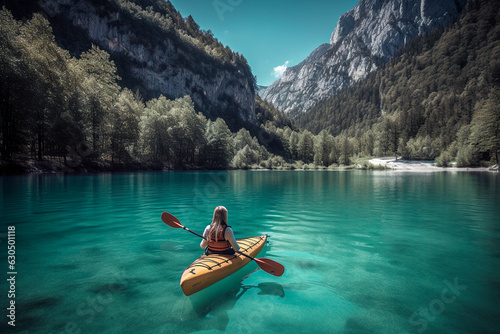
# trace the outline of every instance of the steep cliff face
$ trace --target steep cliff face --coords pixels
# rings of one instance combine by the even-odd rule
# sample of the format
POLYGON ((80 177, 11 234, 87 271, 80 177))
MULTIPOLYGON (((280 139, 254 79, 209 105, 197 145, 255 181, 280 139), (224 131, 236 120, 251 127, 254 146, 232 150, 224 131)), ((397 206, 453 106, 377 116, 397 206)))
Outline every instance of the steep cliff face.
POLYGON ((261 95, 264 99, 283 111, 290 113, 297 113, 304 112, 321 100, 350 85, 354 82, 362 78, 392 57, 413 38, 456 19, 466 4, 466 0, 362 0, 350 11, 339 18, 337 25, 331 36, 330 44, 323 44, 315 50, 303 61, 297 65, 286 69, 282 77, 269 86, 261 95))
MULTIPOLYGON (((131 14, 137 11, 137 6, 128 11, 125 2, 109 0, 105 1, 83 0, 72 1, 64 0, 41 0, 37 3, 49 17, 73 26, 86 33, 92 42, 110 53, 130 89, 139 91, 148 98, 162 94, 169 98, 175 98, 190 95, 198 110, 210 117, 223 117, 229 124, 256 123, 254 88, 248 74, 240 66, 221 61, 210 46, 204 45, 184 32, 170 29, 170 33, 162 35, 161 26, 173 23, 168 19, 158 19, 158 27, 145 19, 139 19, 131 14)), ((135 1, 140 5, 146 1, 135 1)))

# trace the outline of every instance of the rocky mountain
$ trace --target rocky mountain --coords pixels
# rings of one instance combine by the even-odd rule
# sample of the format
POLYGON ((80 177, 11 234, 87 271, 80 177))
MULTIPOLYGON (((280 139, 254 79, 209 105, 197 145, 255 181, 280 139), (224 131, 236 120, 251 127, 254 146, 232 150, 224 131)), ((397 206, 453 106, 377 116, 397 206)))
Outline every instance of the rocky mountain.
POLYGON ((222 116, 233 129, 246 123, 255 123, 255 80, 244 57, 223 46, 210 32, 201 30, 191 17, 182 18, 169 1, 159 0, 27 0, 20 4, 18 0, 2 1, 16 16, 29 15, 28 11, 37 11, 43 13, 51 23, 59 43, 77 57, 94 44, 107 51, 116 64, 124 86, 141 93, 145 99, 156 97, 162 94, 168 98, 173 99, 189 95, 194 102, 197 110, 212 118, 222 116))
POLYGON ((257 94, 259 94, 259 95, 265 91, 268 87, 268 86, 257 85, 257 94))
POLYGON ((466 4, 467 0, 360 0, 358 4, 350 11, 340 17, 336 27, 331 36, 330 43, 322 44, 298 65, 287 68, 282 77, 269 86, 261 95, 263 99, 271 103, 277 108, 293 115, 304 112, 321 100, 350 85, 375 70, 392 57, 404 46, 415 37, 429 32, 439 26, 443 26, 456 19, 466 4))

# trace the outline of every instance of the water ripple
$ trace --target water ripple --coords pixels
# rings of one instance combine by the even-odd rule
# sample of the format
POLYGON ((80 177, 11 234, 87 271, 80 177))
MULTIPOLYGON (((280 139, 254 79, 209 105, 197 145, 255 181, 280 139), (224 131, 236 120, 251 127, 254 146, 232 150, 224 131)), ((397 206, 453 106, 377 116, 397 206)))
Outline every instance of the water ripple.
POLYGON ((70 321, 77 323, 82 331, 103 333, 123 330, 149 333, 223 330, 234 333, 250 324, 244 319, 254 319, 252 331, 273 333, 287 327, 310 332, 365 332, 376 333, 416 331, 407 320, 413 313, 430 305, 446 286, 445 281, 458 280, 468 288, 429 325, 429 332, 447 332, 449 324, 472 331, 467 319, 473 317, 485 332, 494 332, 494 311, 499 303, 500 233, 498 221, 500 214, 499 177, 461 173, 405 174, 358 172, 230 172, 133 173, 68 176, 38 176, 2 178, 2 226, 16 225, 16 251, 19 257, 19 278, 15 286, 22 292, 17 300, 24 307, 25 330, 59 331, 70 321), (229 211, 229 222, 238 237, 270 233, 270 243, 260 255, 285 264, 285 274, 278 278, 259 270, 239 278, 229 289, 221 288, 201 308, 182 294, 178 282, 184 269, 202 253, 198 237, 179 229, 170 228, 159 220, 162 211, 171 212, 192 230, 201 233, 212 217, 216 205, 225 205, 229 211), (89 310, 89 301, 101 300, 93 319, 78 314, 89 310), (311 313, 323 321, 311 323, 311 313), (120 327, 109 326, 122 318, 120 327), (109 287, 117 288, 108 295, 109 287))

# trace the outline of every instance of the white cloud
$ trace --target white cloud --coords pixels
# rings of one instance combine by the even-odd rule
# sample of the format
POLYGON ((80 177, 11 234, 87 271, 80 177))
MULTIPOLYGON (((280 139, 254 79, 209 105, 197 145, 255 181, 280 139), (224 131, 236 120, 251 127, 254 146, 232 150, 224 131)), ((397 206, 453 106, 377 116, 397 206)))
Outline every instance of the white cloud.
POLYGON ((287 60, 284 64, 273 68, 273 73, 272 73, 276 78, 280 78, 283 74, 287 68, 289 61, 287 60))

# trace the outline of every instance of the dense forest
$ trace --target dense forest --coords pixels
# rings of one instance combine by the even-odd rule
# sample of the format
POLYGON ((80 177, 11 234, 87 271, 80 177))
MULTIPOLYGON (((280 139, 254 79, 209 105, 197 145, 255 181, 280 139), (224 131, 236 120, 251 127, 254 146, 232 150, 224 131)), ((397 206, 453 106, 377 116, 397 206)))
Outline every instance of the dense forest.
POLYGON ((323 101, 298 117, 298 125, 315 133, 326 129, 331 135, 347 137, 354 147, 354 153, 378 156, 397 153, 407 159, 437 159, 438 164, 445 166, 456 160, 458 166, 477 166, 483 161, 498 162, 500 142, 500 1, 469 1, 466 12, 455 24, 414 40, 399 55, 380 69, 339 94, 323 101))
MULTIPOLYGON (((96 7, 100 16, 106 17, 113 13, 117 13, 118 20, 110 20, 109 24, 116 27, 120 33, 125 34, 129 33, 128 29, 133 29, 133 38, 150 47, 161 43, 167 38, 173 41, 175 45, 201 62, 207 62, 212 70, 224 68, 242 72, 249 81, 252 89, 256 88, 256 79, 253 75, 245 57, 225 46, 215 37, 211 31, 201 29, 191 16, 184 18, 180 14, 169 1, 159 0, 87 0, 90 4, 96 7)), ((50 18, 52 28, 55 33, 58 44, 72 55, 76 57, 91 47, 92 41, 84 30, 74 25, 68 20, 52 13, 49 6, 42 9, 38 0, 27 0, 23 1, 11 0, 1 0, 0 3, 5 4, 16 18, 30 18, 33 13, 40 12, 46 17, 50 18)), ((180 56, 176 61, 185 65, 202 75, 211 75, 214 73, 203 73, 203 68, 197 63, 190 63, 180 56)), ((121 86, 133 84, 128 68, 124 66, 117 69, 122 77, 121 86)), ((59 7, 71 6, 71 1, 58 1, 59 7)), ((114 57, 125 57, 115 53, 114 57)))
MULTIPOLYGON (((82 43, 80 52, 66 49, 64 40, 56 39, 52 25, 40 14, 34 14, 29 19, 18 20, 4 7, 0 12, 0 168, 3 173, 45 170, 71 172, 75 171, 256 168, 319 168, 345 166, 372 168, 366 161, 368 157, 397 154, 413 159, 435 159, 445 167, 455 160, 458 166, 476 166, 485 162, 498 162, 500 122, 500 4, 495 1, 470 1, 467 10, 458 22, 446 28, 415 40, 396 58, 352 87, 329 99, 323 101, 293 122, 286 115, 255 95, 256 123, 237 128, 228 125, 227 119, 209 117, 196 107, 189 95, 175 99, 161 95, 151 98, 128 88, 109 53, 92 44, 82 43)), ((164 28, 164 34, 174 34, 179 43, 187 43, 203 57, 211 57, 215 70, 227 66, 246 71, 250 80, 255 80, 245 59, 218 42, 210 32, 201 31, 191 17, 182 18, 169 2, 146 0, 131 2, 117 0, 115 4, 121 4, 150 24, 164 28)))
MULTIPOLYGON (((94 45, 88 50, 75 57, 57 43, 50 24, 42 15, 36 14, 25 22, 16 19, 5 7, 0 13, 0 72, 2 83, 0 93, 0 148, 3 172, 29 171, 31 167, 22 164, 31 160, 57 171, 65 171, 135 169, 170 169, 274 167, 285 167, 290 156, 287 152, 287 145, 263 126, 293 129, 291 121, 281 112, 256 97, 256 114, 260 123, 231 132, 224 119, 220 118, 213 120, 196 111, 190 96, 171 100, 163 96, 145 101, 139 93, 119 85, 121 79, 117 74, 117 68, 107 52, 94 45)), ((291 160, 289 166, 294 167, 291 160)))
POLYGON ((118 83, 121 88, 126 87, 134 91, 139 90, 143 99, 158 98, 161 94, 170 99, 175 99, 187 95, 191 96, 197 110, 212 120, 222 117, 233 132, 255 121, 253 97, 256 85, 256 79, 244 56, 223 45, 210 30, 201 29, 191 16, 183 18, 170 1, 160 0, 83 0, 79 1, 57 0, 0 0, 17 20, 30 19, 34 13, 41 13, 50 23, 58 45, 69 52, 73 57, 78 58, 94 44, 107 51, 114 62, 121 79, 118 83))

